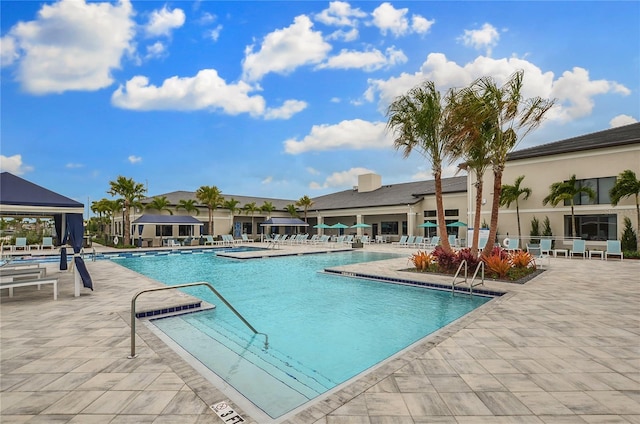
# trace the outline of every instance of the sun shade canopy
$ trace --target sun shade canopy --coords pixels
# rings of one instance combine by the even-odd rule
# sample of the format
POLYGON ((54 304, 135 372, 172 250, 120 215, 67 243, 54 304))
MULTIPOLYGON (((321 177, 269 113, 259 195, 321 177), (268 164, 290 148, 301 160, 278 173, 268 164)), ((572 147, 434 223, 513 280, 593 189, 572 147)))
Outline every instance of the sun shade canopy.
POLYGON ((267 220, 261 223, 260 226, 308 226, 309 224, 302 220, 297 218, 281 218, 275 217, 267 220))
POLYGON ((153 215, 145 214, 138 218, 133 221, 133 224, 144 224, 167 225, 203 225, 205 224, 194 217, 190 216, 174 215, 153 215))
POLYGON ((3 215, 44 215, 62 213, 84 213, 84 206, 83 204, 28 181, 7 172, 0 173, 0 210, 3 215))

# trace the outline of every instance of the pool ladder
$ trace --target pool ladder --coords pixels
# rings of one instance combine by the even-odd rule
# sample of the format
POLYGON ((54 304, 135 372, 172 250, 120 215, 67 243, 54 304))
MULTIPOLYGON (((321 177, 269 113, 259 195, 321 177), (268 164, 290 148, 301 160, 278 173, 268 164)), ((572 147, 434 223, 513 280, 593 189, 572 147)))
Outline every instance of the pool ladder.
POLYGON ((265 349, 268 349, 268 335, 257 331, 231 304, 209 283, 205 282, 196 282, 194 283, 188 283, 171 286, 159 287, 138 291, 133 297, 131 301, 131 354, 127 358, 132 359, 136 357, 135 341, 136 311, 136 301, 139 296, 144 293, 165 290, 197 286, 206 286, 255 334, 263 335, 265 338, 265 349))
POLYGON ((473 294, 473 287, 480 285, 484 285, 484 262, 479 262, 473 275, 470 281, 468 281, 468 265, 466 260, 463 260, 460 264, 455 274, 453 279, 451 289, 453 293, 456 285, 462 285, 468 283, 469 294, 473 294), (481 271, 481 278, 480 282, 475 282, 479 271, 481 271), (460 273, 464 267, 464 275, 465 276, 460 276, 460 273), (461 280, 457 282, 459 275, 461 280))

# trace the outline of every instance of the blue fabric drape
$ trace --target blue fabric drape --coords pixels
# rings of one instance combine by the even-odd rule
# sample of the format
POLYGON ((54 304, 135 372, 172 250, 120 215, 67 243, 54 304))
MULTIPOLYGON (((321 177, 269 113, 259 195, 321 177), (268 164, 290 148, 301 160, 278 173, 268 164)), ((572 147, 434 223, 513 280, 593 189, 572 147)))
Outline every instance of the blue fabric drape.
MULTIPOLYGON (((66 242, 66 235, 62 233, 62 223, 63 218, 62 214, 57 214, 59 215, 54 215, 54 225, 56 230, 57 238, 58 242, 63 246, 66 242)), ((68 270, 66 248, 62 246, 60 254, 60 259, 59 270, 68 270)))
POLYGON ((139 234, 138 241, 138 247, 142 247, 142 243, 143 241, 141 236, 143 232, 144 225, 138 224, 138 236, 139 234))
POLYGON ((80 252, 83 245, 84 228, 83 221, 83 216, 80 214, 67 214, 67 231, 74 253, 74 263, 78 271, 83 282, 83 286, 92 290, 93 290, 93 284, 83 259, 78 255, 80 252))

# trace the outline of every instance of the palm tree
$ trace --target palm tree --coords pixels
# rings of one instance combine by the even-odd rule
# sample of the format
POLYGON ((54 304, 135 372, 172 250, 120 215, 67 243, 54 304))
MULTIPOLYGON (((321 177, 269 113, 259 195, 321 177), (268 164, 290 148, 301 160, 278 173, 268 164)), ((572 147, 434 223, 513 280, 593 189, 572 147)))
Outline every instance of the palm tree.
POLYGON ((252 235, 255 234, 254 227, 254 216, 255 212, 257 212, 261 210, 256 204, 255 202, 251 202, 246 204, 242 207, 246 215, 251 214, 252 219, 251 224, 252 222, 251 230, 252 228, 252 235))
POLYGON ((100 231, 103 235, 105 233, 104 228, 104 221, 106 217, 111 215, 111 201, 105 198, 101 199, 102 200, 92 202, 91 209, 94 214, 98 214, 99 219, 100 223, 100 231))
POLYGON ((240 211, 240 210, 241 209, 236 206, 240 203, 237 199, 232 198, 229 200, 224 201, 222 206, 224 209, 228 209, 230 212, 231 227, 233 232, 233 220, 236 213, 240 211))
POLYGON ((479 109, 478 104, 479 100, 469 88, 458 91, 450 90, 447 101, 447 109, 445 129, 448 133, 448 144, 447 149, 454 159, 463 159, 462 163, 458 165, 459 169, 469 172, 473 172, 475 179, 474 185, 476 189, 474 222, 473 226, 474 230, 471 247, 472 254, 477 256, 481 223, 481 211, 483 203, 483 187, 484 175, 489 166, 488 154, 492 136, 490 129, 492 125, 480 114, 472 112, 479 109))
POLYGON ((531 188, 525 187, 521 187, 520 185, 525 177, 524 174, 516 178, 514 185, 503 185, 501 192, 500 205, 509 208, 511 204, 515 202, 517 219, 518 235, 519 239, 522 240, 519 210, 519 200, 520 196, 524 196, 523 199, 527 200, 532 192, 531 188))
POLYGON ((197 208, 197 204, 195 200, 191 199, 180 199, 177 206, 176 205, 176 210, 184 209, 188 214, 192 214, 194 211, 196 215, 199 215, 199 209, 197 208))
MULTIPOLYGON (((520 70, 510 76, 503 86, 499 87, 492 77, 482 77, 471 84, 468 89, 476 98, 468 112, 477 117, 468 122, 481 122, 487 126, 486 130, 491 135, 488 154, 487 158, 491 166, 494 178, 489 240, 495 240, 497 232, 502 183, 502 177, 506 164, 508 153, 516 146, 518 141, 541 124, 547 111, 554 105, 554 100, 543 99, 539 97, 526 99, 522 97, 524 71, 520 70)), ((494 243, 487 243, 482 254, 489 257, 494 243)))
POLYGON ((296 218, 299 217, 299 212, 298 214, 297 206, 294 204, 289 204, 285 206, 285 211, 289 213, 292 218, 296 218))
POLYGON ((130 208, 139 205, 139 200, 143 198, 146 192, 144 184, 136 183, 133 179, 122 176, 118 176, 116 181, 110 181, 109 183, 111 187, 107 194, 114 196, 118 195, 122 196, 124 212, 123 234, 124 238, 124 245, 131 245, 130 216, 130 208))
MULTIPOLYGON (((387 129, 393 131, 394 140, 393 145, 396 150, 402 149, 404 158, 408 157, 415 148, 431 162, 435 182, 437 218, 440 235, 447 234, 444 216, 444 211, 442 195, 442 164, 447 159, 446 150, 447 143, 446 136, 447 132, 444 131, 445 115, 440 93, 435 88, 435 84, 431 81, 427 81, 422 84, 413 88, 406 94, 398 97, 389 105, 386 115, 388 116, 387 129)), ((441 237, 442 247, 447 252, 452 252, 447 237, 441 237)))
POLYGON ((156 196, 146 205, 145 209, 151 209, 156 210, 160 212, 164 211, 168 211, 170 215, 174 215, 171 209, 169 209, 170 203, 166 196, 156 196))
POLYGON ((263 205, 260 208, 260 210, 267 213, 267 219, 271 217, 271 212, 272 212, 276 209, 272 202, 264 201, 263 205))
POLYGON ((640 204, 639 200, 640 194, 640 181, 632 170, 626 170, 619 174, 615 184, 611 189, 609 193, 612 205, 616 206, 622 198, 627 197, 634 196, 635 200, 637 217, 637 241, 636 250, 640 250, 640 204))
POLYGON ((303 208, 304 218, 305 222, 307 222, 307 213, 309 208, 314 204, 313 200, 306 195, 305 195, 299 199, 296 203, 296 206, 301 207, 303 208))
POLYGON ((224 201, 224 198, 221 194, 220 190, 215 186, 201 186, 196 192, 196 198, 203 204, 208 207, 209 217, 208 224, 209 234, 212 235, 214 234, 213 219, 213 213, 217 208, 221 206, 224 201))
POLYGON ((580 194, 586 194, 591 200, 595 199, 596 195, 593 189, 588 186, 578 186, 575 173, 568 181, 557 182, 552 184, 550 187, 550 194, 543 199, 543 205, 551 204, 554 207, 560 203, 566 201, 570 202, 571 212, 572 237, 576 238, 576 224, 574 212, 574 198, 580 194))

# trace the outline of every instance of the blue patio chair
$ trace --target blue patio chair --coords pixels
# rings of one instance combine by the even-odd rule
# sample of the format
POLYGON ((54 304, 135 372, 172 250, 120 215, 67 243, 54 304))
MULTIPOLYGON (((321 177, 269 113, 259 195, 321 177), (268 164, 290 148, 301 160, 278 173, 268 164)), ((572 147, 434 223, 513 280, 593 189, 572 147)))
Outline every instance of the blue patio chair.
POLYGON ((607 244, 605 253, 605 260, 608 260, 609 255, 610 256, 619 256, 621 261, 623 260, 623 253, 621 249, 621 242, 618 240, 607 240, 607 244))
POLYGON ((585 240, 579 239, 576 240, 573 240, 573 243, 572 248, 569 253, 570 258, 571 258, 576 255, 581 255, 584 260, 587 257, 586 246, 585 240))
POLYGON ((552 250, 552 240, 550 239, 541 239, 540 242, 540 248, 541 254, 545 254, 550 255, 552 250))

